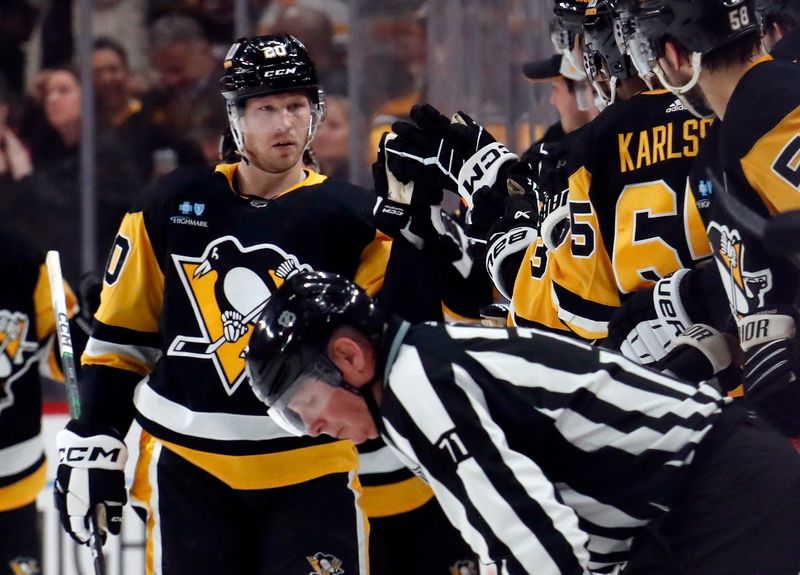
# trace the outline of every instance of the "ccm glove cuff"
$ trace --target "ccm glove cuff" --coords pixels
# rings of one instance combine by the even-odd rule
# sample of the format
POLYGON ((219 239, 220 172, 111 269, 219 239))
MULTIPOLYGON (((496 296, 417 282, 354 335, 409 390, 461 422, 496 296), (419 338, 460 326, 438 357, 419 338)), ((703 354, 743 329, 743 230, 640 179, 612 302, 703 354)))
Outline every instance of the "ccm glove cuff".
POLYGON ((62 524, 66 531, 79 543, 87 543, 90 538, 90 515, 97 512, 101 533, 107 532, 116 535, 120 532, 123 506, 127 500, 125 485, 124 468, 128 457, 127 448, 116 431, 108 427, 91 428, 73 420, 56 437, 60 463, 57 470, 54 494, 56 507, 59 511, 62 524))

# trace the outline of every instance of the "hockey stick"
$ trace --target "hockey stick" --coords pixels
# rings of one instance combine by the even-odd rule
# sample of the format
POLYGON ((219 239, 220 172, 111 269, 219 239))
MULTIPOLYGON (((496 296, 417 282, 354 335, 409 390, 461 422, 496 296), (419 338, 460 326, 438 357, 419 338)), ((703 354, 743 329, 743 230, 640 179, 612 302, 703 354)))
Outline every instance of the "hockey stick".
MULTIPOLYGON (((70 417, 77 420, 80 416, 80 404, 77 375, 70 331, 63 280, 60 263, 59 252, 51 250, 47 252, 46 260, 52 300, 52 304, 55 316, 59 352, 61 357, 69 407, 70 417)), ((90 541, 95 575, 105 575, 106 571, 98 518, 95 509, 90 514, 90 541)))
MULTIPOLYGON (((227 341, 224 335, 211 342, 197 341, 178 336, 170 347, 169 352, 176 352, 179 354, 205 357, 209 357, 227 341)), ((248 324, 256 318, 265 307, 268 299, 260 303, 239 321, 244 325, 248 324)))

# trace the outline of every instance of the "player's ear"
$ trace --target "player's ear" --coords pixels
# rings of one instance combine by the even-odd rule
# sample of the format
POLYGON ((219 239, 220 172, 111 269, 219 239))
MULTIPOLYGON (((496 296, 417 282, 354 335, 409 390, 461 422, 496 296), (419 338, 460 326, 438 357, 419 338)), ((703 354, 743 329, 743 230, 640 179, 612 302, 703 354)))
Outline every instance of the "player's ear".
POLYGON ((366 356, 359 341, 349 335, 343 334, 334 334, 331 338, 328 347, 328 355, 332 361, 342 373, 346 380, 354 383, 358 378, 356 376, 364 372, 366 364, 366 356))
POLYGON ((664 44, 664 52, 663 59, 665 59, 671 68, 678 71, 683 65, 689 65, 691 60, 690 56, 683 47, 668 39, 664 44))

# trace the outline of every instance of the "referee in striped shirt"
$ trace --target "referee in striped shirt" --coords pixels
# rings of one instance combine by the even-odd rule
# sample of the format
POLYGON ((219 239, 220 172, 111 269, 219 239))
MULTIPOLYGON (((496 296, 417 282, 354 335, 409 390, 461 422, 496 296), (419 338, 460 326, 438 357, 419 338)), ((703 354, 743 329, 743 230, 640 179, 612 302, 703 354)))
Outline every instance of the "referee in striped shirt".
POLYGON ((446 514, 484 563, 496 563, 498 573, 547 575, 621 572, 639 575, 797 575, 800 570, 800 458, 787 442, 753 415, 731 404, 710 384, 691 385, 634 364, 616 353, 538 331, 407 323, 383 319, 370 298, 349 280, 327 273, 309 272, 293 276, 269 300, 249 344, 248 367, 252 388, 280 424, 297 434, 326 434, 359 442, 381 435, 406 465, 429 483, 446 514))

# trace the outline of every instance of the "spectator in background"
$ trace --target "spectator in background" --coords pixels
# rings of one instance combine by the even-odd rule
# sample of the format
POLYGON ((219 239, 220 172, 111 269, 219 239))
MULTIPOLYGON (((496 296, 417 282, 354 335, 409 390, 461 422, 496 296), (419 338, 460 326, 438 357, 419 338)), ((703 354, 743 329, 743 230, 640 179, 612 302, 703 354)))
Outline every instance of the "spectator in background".
POLYGON ((14 217, 19 209, 18 203, 26 196, 26 191, 30 185, 32 170, 32 164, 30 154, 12 127, 10 121, 13 114, 15 101, 12 92, 5 82, 0 77, 0 220, 6 225, 10 222, 14 222, 14 217))
POLYGON ((348 179, 349 159, 349 135, 350 131, 349 118, 349 99, 343 96, 329 95, 326 99, 327 112, 325 121, 320 124, 313 142, 313 149, 320 166, 320 171, 330 177, 348 179))
POLYGON ((302 42, 316 63, 321 84, 327 93, 347 93, 347 71, 343 61, 342 54, 338 52, 334 44, 334 29, 330 18, 327 13, 320 9, 294 4, 282 9, 279 13, 269 33, 278 34, 291 34, 302 42))
MULTIPOLYGON (((43 71, 39 85, 44 120, 42 124, 34 127, 30 136, 32 144, 33 168, 30 185, 22 197, 15 198, 15 203, 21 206, 14 218, 19 227, 27 236, 37 239, 43 249, 61 249, 64 274, 70 283, 77 285, 81 270, 78 243, 84 216, 81 210, 80 192, 81 90, 76 72, 69 67, 43 71)), ((111 244, 124 209, 138 193, 141 180, 126 143, 111 137, 97 141, 95 185, 97 197, 97 245, 104 249, 111 244)))
POLYGON ((217 162, 217 145, 220 135, 227 124, 224 102, 218 91, 217 81, 221 71, 200 25, 196 20, 185 16, 168 15, 155 20, 150 29, 150 59, 157 76, 154 91, 145 98, 145 104, 151 108, 151 123, 160 138, 167 139, 182 135, 193 141, 202 149, 211 151, 204 159, 211 166, 217 162))
POLYGON ((332 23, 334 31, 333 43, 342 52, 346 46, 349 29, 349 23, 350 9, 347 0, 267 0, 261 12, 257 26, 260 34, 265 34, 274 29, 274 25, 282 11, 291 6, 311 8, 325 12, 332 23))
POLYGON ((198 145, 152 126, 153 115, 134 92, 132 75, 126 50, 114 40, 103 37, 95 40, 93 56, 94 84, 96 98, 98 141, 102 145, 111 140, 111 144, 120 145, 127 149, 126 159, 135 163, 134 169, 142 185, 154 177, 162 175, 178 165, 195 165, 204 163, 204 157, 198 145))

